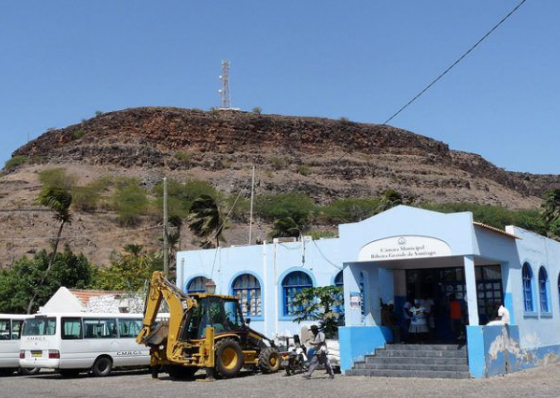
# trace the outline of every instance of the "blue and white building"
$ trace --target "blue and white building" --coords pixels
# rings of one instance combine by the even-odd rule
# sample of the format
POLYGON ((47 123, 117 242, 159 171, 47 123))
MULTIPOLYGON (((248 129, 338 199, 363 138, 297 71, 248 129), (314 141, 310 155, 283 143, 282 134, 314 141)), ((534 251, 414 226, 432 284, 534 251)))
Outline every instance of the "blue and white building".
POLYGON ((560 355, 560 243, 521 228, 509 226, 501 230, 474 222, 471 212, 446 214, 404 206, 398 206, 361 222, 339 225, 339 238, 312 240, 308 238, 295 242, 276 241, 259 245, 179 252, 177 256, 177 285, 185 291, 201 291, 207 280, 212 279, 217 285, 217 293, 239 295, 246 316, 251 318, 253 327, 269 336, 297 334, 301 326, 293 322, 292 301, 295 293, 308 286, 344 285, 345 325, 339 331, 342 371, 350 369, 355 361, 392 342, 392 335, 388 328, 381 326, 380 302, 394 301, 397 313, 401 313, 406 297, 429 297, 433 299, 437 339, 444 342, 451 334, 446 308, 448 298, 451 293, 463 301, 468 314, 467 341, 469 369, 472 377, 484 377, 502 374, 558 360, 560 355), (485 326, 501 303, 510 311, 510 326, 485 326))

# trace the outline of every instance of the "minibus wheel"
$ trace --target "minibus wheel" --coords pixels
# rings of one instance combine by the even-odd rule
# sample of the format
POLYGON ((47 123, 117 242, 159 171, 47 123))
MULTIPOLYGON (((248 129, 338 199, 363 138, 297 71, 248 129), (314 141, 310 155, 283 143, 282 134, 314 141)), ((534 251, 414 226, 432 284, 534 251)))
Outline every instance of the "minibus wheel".
POLYGON ((112 360, 108 357, 99 357, 95 362, 92 369, 94 376, 99 377, 104 377, 110 374, 110 373, 112 369, 112 360))

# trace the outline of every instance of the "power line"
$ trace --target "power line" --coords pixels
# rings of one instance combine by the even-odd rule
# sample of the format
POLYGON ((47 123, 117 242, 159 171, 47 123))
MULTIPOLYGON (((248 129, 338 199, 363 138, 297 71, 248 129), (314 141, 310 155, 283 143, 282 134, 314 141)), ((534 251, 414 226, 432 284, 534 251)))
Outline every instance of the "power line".
POLYGON ((527 0, 523 0, 489 31, 450 66, 442 73, 437 77, 421 91, 390 117, 382 124, 385 125, 388 123, 414 102, 452 69, 460 62, 469 54, 490 35, 503 23, 521 7, 527 0))

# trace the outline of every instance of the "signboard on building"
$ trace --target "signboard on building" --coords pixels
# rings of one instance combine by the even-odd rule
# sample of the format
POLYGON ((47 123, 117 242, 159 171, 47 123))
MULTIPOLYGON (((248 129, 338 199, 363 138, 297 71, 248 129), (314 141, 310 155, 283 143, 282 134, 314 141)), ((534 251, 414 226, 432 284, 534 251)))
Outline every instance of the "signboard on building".
POLYGON ((350 292, 350 308, 353 309, 361 309, 361 293, 359 292, 350 292))
POLYGON ((439 239, 431 237, 409 235, 407 236, 398 236, 386 238, 371 242, 362 247, 359 253, 359 261, 375 261, 396 260, 451 256, 451 249, 447 243, 439 239))

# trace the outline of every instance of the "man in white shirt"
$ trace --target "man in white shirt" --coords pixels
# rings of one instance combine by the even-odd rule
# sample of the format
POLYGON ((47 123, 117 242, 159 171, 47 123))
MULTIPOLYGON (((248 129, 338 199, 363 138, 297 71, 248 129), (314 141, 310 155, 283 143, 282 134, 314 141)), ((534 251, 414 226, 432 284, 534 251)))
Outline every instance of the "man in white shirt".
POLYGON ((302 376, 308 380, 319 364, 324 364, 329 375, 330 379, 334 379, 334 372, 331 365, 327 355, 327 349, 325 340, 325 336, 323 332, 319 332, 317 325, 312 325, 310 329, 314 336, 314 340, 307 342, 316 350, 312 358, 310 363, 308 372, 302 376))

